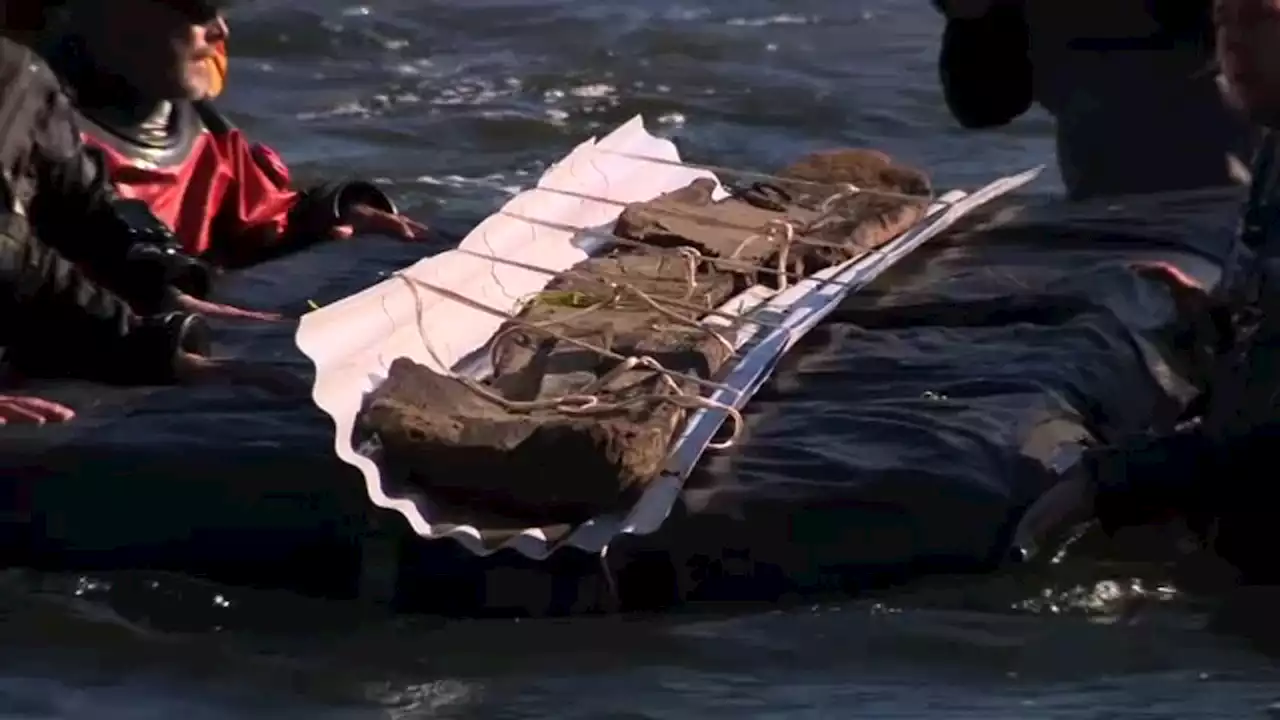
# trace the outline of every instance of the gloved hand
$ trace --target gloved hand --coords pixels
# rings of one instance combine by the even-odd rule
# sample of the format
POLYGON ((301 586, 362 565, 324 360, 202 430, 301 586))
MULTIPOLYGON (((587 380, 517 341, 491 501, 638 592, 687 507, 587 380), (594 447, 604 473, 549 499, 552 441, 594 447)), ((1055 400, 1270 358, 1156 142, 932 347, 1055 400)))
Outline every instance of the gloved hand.
POLYGON ((159 305, 171 303, 184 312, 206 316, 273 321, 283 319, 280 314, 248 310, 206 300, 212 288, 214 272, 207 263, 184 252, 179 243, 167 226, 157 219, 144 202, 133 199, 116 201, 117 213, 135 239, 126 262, 130 265, 131 284, 141 288, 159 287, 167 290, 164 300, 156 303, 144 302, 135 303, 141 312, 154 312, 164 309, 159 305))
MULTIPOLYGON (((125 260, 128 269, 126 273, 130 298, 153 295, 158 298, 163 296, 165 288, 173 287, 184 293, 197 297, 206 297, 212 288, 213 272, 207 264, 185 252, 169 228, 155 216, 144 201, 133 199, 116 201, 113 205, 117 216, 133 240, 125 260)), ((160 309, 154 306, 138 308, 144 312, 153 312, 160 309)))

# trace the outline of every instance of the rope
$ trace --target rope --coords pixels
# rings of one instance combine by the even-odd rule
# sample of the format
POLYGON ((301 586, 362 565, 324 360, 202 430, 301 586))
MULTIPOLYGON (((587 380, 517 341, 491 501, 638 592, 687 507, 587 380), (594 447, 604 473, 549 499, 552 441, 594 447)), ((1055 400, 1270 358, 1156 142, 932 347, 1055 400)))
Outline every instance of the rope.
POLYGON ((687 302, 691 300, 697 289, 697 272, 701 264, 700 260, 701 256, 694 248, 682 247, 677 250, 677 254, 684 258, 686 262, 687 278, 687 286, 685 294, 681 299, 681 302, 687 302))
MULTIPOLYGON (((786 288, 788 280, 812 280, 824 285, 829 284, 842 285, 835 281, 814 279, 800 273, 786 271, 785 266, 775 269, 756 265, 731 258, 704 255, 695 248, 684 246, 691 252, 699 253, 700 261, 721 267, 749 272, 761 272, 771 274, 777 277, 780 288, 786 288)), ((771 220, 765 225, 784 223, 791 227, 792 241, 815 247, 824 247, 833 249, 848 250, 848 244, 826 242, 808 237, 803 237, 803 233, 807 232, 823 217, 821 216, 798 231, 789 221, 778 219, 771 220)), ((525 216, 500 209, 497 213, 534 225, 538 225, 566 232, 577 233, 583 232, 583 228, 525 216)), ((655 246, 644 242, 622 237, 612 233, 593 231, 592 235, 605 238, 612 243, 651 251, 655 246)), ((753 238, 748 236, 734 251, 738 254, 753 239, 759 239, 758 235, 753 238)), ((735 228, 739 226, 720 223, 710 223, 735 228)), ((865 252, 877 252, 879 249, 869 249, 865 252)), ((473 255, 472 251, 460 250, 473 255)), ((504 260, 498 262, 510 262, 504 260)))
POLYGON ((623 372, 639 366, 654 371, 672 394, 651 393, 611 402, 602 402, 597 395, 586 392, 573 393, 558 397, 524 401, 511 400, 495 393, 469 378, 457 378, 463 385, 479 396, 512 412, 530 412, 542 410, 555 410, 567 415, 592 415, 613 413, 640 405, 667 403, 682 409, 711 409, 723 411, 733 422, 733 430, 728 440, 707 445, 709 449, 720 450, 732 447, 742 433, 745 422, 740 412, 732 406, 695 394, 685 392, 676 380, 681 380, 696 385, 741 395, 740 391, 729 386, 667 369, 651 356, 624 356, 609 349, 600 347, 524 320, 511 314, 491 308, 458 293, 406 275, 402 270, 393 274, 415 290, 419 285, 450 299, 505 319, 513 325, 544 333, 556 339, 618 361, 619 365, 593 386, 600 386, 604 380, 611 381, 623 372))
MULTIPOLYGON (((532 322, 524 320, 526 328, 513 323, 499 330, 490 340, 490 351, 489 356, 490 366, 495 369, 499 366, 497 355, 503 340, 514 331, 524 329, 536 329, 540 331, 545 331, 547 326, 554 324, 563 324, 587 315, 595 311, 614 304, 620 295, 616 287, 610 297, 594 303, 571 314, 566 317, 556 318, 540 322, 532 322)), ((511 318, 516 318, 519 314, 513 314, 511 318)))
POLYGON ((770 228, 781 226, 784 237, 779 252, 779 257, 777 266, 779 290, 786 290, 789 284, 789 279, 787 275, 787 270, 791 247, 795 242, 798 236, 793 225, 789 222, 780 220, 770 221, 770 228))
MULTIPOLYGON (((782 327, 779 323, 747 317, 688 302, 688 298, 696 289, 696 274, 699 264, 705 262, 713 265, 716 258, 705 256, 695 248, 683 246, 676 249, 676 253, 686 257, 690 264, 688 281, 689 287, 684 300, 665 299, 664 302, 672 306, 709 316, 720 317, 727 320, 752 323, 764 327, 773 328, 782 327)), ((455 251, 481 259, 546 275, 573 278, 590 282, 608 282, 605 278, 627 278, 627 274, 602 271, 587 273, 573 269, 557 270, 455 247, 455 251)), ((620 244, 628 244, 634 242, 639 247, 651 250, 658 249, 644 243, 618 238, 620 244)), ((518 301, 523 304, 544 293, 532 293, 518 301)), ((748 267, 759 267, 744 263, 748 267)), ((799 280, 805 278, 798 275, 799 280)))
MULTIPOLYGON (((874 190, 860 189, 848 182, 834 185, 841 189, 827 198, 819 208, 817 216, 802 227, 798 234, 805 235, 820 227, 836 213, 836 202, 860 194, 876 194, 874 190)), ((650 207, 645 211, 655 214, 676 218, 693 220, 715 227, 753 232, 758 232, 761 228, 698 215, 694 213, 681 211, 672 208, 650 207)), ((535 186, 525 192, 545 192, 583 199, 625 208, 635 204, 563 189, 535 186)), ((847 248, 846 244, 828 242, 805 236, 802 241, 807 245, 837 249, 847 248)), ((548 221, 525 217, 499 208, 499 213, 535 224, 542 224, 552 228, 556 226, 548 221)), ((917 202, 929 202, 935 197, 893 193, 891 194, 917 202)), ((823 187, 832 187, 829 183, 823 187)))
MULTIPOLYGON (((789 183, 811 187, 830 188, 832 183, 781 176, 729 167, 686 162, 596 147, 596 151, 603 153, 645 162, 687 169, 703 170, 714 173, 766 181, 789 183)), ((889 198, 920 200, 926 196, 873 188, 862 189, 845 183, 841 185, 853 188, 855 192, 863 192, 889 198)), ((925 199, 934 199, 932 193, 925 199)))
MULTIPOLYGON (((852 197, 860 192, 870 192, 874 193, 874 190, 862 190, 850 183, 842 183, 836 186, 840 188, 839 192, 833 194, 825 200, 820 207, 820 212, 824 214, 833 212, 835 202, 852 197)), ((919 197, 909 195, 905 197, 919 197)), ((930 196, 929 200, 934 199, 930 196)))
MULTIPOLYGON (((558 397, 522 401, 507 399, 469 378, 457 379, 476 395, 511 412, 533 412, 550 409, 571 416, 608 414, 639 406, 666 403, 683 410, 712 409, 723 411, 734 423, 729 439, 707 445, 712 451, 731 448, 741 435, 745 421, 737 408, 684 390, 676 378, 691 384, 741 395, 740 390, 689 374, 672 371, 650 356, 626 356, 551 329, 550 325, 563 324, 609 307, 617 307, 626 293, 633 296, 654 311, 679 325, 707 334, 726 348, 730 357, 737 355, 737 347, 720 333, 693 317, 677 312, 631 284, 602 280, 603 271, 595 276, 571 270, 556 272, 504 259, 488 258, 540 272, 604 282, 610 289, 610 296, 565 316, 534 323, 510 313, 499 311, 454 292, 398 272, 394 275, 407 282, 413 290, 419 285, 453 300, 503 318, 509 325, 490 339, 491 365, 498 366, 495 354, 506 336, 519 329, 536 332, 617 361, 616 367, 581 390, 558 397), (649 393, 607 403, 599 397, 621 374, 639 367, 654 372, 669 393, 649 393)), ((667 305, 689 309, 704 315, 721 315, 740 322, 747 318, 689 304, 697 288, 697 272, 703 261, 715 264, 733 263, 755 273, 769 269, 736 260, 749 243, 762 238, 758 233, 745 238, 726 259, 709 257, 694 247, 682 246, 676 251, 687 263, 686 291, 680 301, 665 300, 667 305)), ((778 218, 763 225, 764 237, 775 241, 777 232, 782 235, 775 272, 780 290, 786 290, 792 277, 805 278, 787 270, 792 246, 799 242, 809 245, 847 249, 847 245, 803 237, 792 222, 778 218)), ((864 191, 846 182, 821 204, 818 217, 805 225, 805 230, 818 226, 832 214, 838 201, 864 191)), ((653 246, 609 234, 613 242, 653 251, 653 246)), ((826 187, 831 184, 754 174, 762 178, 826 187)), ((918 201, 923 197, 898 193, 876 193, 918 201)), ((516 216, 524 221, 555 227, 554 223, 516 216)))
MULTIPOLYGON (((785 271, 726 258, 704 255, 696 248, 682 245, 676 252, 687 254, 697 262, 751 272, 761 272, 779 277, 780 284, 790 280, 812 282, 820 286, 848 287, 848 284, 836 280, 814 277, 795 272, 785 271)), ((581 279, 594 279, 606 277, 627 277, 623 274, 598 271, 595 277, 572 270, 557 270, 461 248, 451 250, 476 258, 552 276, 577 277, 581 279)), ((705 307, 691 306, 687 309, 730 320, 752 323, 764 327, 775 328, 781 325, 761 319, 746 317, 705 307)), ((609 235, 609 241, 624 246, 654 250, 654 246, 618 236, 609 235)), ((581 232, 580 228, 565 225, 565 229, 581 232)), ((883 252, 879 248, 868 250, 867 254, 883 252)), ((672 305, 679 306, 678 301, 669 301, 672 305)), ((531 297, 540 294, 534 292, 531 297)))
POLYGON ((615 612, 620 609, 621 601, 618 585, 610 564, 608 556, 609 548, 609 543, 605 543, 601 548, 597 558, 606 584, 607 596, 607 600, 610 606, 608 609, 615 612))
MULTIPOLYGON (((610 296, 568 315, 537 322, 533 322, 520 318, 521 324, 513 323, 500 331, 490 340, 490 362, 493 367, 498 367, 496 354, 501 345, 501 341, 514 332, 522 330, 535 330, 556 339, 567 339, 549 331, 550 325, 562 325, 605 308, 618 308, 625 293, 631 293, 647 306, 660 314, 671 319, 677 324, 706 334, 726 348, 730 357, 737 355, 737 349, 734 344, 714 329, 690 317, 665 308, 648 294, 631 285, 608 283, 611 290, 610 296)), ((586 349, 596 350, 594 345, 586 344, 586 349)), ((613 359, 624 357, 619 355, 613 359)))

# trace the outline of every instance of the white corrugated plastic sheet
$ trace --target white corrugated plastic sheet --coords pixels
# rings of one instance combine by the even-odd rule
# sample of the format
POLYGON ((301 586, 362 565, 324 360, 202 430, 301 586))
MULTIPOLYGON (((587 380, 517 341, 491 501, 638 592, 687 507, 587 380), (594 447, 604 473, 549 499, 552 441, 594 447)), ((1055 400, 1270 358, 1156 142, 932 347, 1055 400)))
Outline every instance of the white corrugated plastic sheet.
MULTIPOLYGON (((401 514, 421 538, 453 538, 478 556, 509 547, 532 559, 543 559, 563 546, 599 553, 619 534, 648 534, 658 529, 671 511, 684 482, 726 417, 722 410, 703 410, 691 415, 673 449, 667 472, 649 486, 628 514, 595 518, 576 527, 485 528, 453 521, 426 496, 391 490, 374 445, 353 447, 353 430, 364 396, 383 380, 392 361, 405 356, 440 373, 484 374, 471 359, 484 347, 521 300, 545 287, 554 271, 564 271, 609 245, 609 231, 626 204, 646 201, 714 174, 681 163, 675 144, 649 134, 638 116, 602 139, 585 141, 547 171, 533 187, 519 194, 474 228, 455 249, 430 257, 363 291, 303 316, 296 337, 297 346, 317 367, 313 401, 335 421, 334 451, 363 474, 371 503, 401 514)), ((738 362, 721 381, 738 392, 717 391, 713 399, 740 407, 768 377, 778 359, 846 297, 975 208, 1034 180, 1040 167, 999 180, 971 193, 955 191, 942 195, 918 225, 879 250, 821 272, 780 292, 756 286, 721 308, 724 312, 768 318, 768 327, 740 322, 735 339, 738 362)))

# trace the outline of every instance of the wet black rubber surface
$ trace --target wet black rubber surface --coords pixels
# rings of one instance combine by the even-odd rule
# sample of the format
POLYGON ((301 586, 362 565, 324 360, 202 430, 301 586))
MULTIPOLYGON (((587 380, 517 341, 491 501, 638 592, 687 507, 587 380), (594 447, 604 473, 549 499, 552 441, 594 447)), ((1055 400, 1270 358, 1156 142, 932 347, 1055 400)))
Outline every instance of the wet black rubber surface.
MULTIPOLYGON (((1229 248, 1233 197, 1227 197, 1218 231, 1171 235, 1164 226, 1129 228, 1118 210, 1108 231, 1058 210, 1050 222, 1036 221, 1037 207, 1011 208, 933 242, 845 305, 787 361, 767 391, 748 409, 749 438, 726 456, 709 460, 685 493, 674 520, 653 537, 623 538, 614 547, 624 606, 653 608, 684 600, 771 601, 823 591, 855 589, 921 570, 969 570, 1001 559, 1017 512, 1053 481, 1052 460, 1072 442, 1111 442, 1177 418, 1197 389, 1188 346, 1190 319, 1179 316, 1168 287, 1134 269, 1136 261, 1166 261, 1212 283, 1215 259, 1229 248)), ((10 433, 6 459, 25 480, 13 483, 16 547, 31 546, 32 562, 108 568, 162 568, 229 582, 271 585, 341 596, 354 594, 369 513, 359 476, 331 455, 331 422, 312 407, 245 388, 176 388, 111 391, 83 387, 65 399, 88 410, 80 423, 10 433)), ((602 607, 600 571, 577 551, 542 569, 506 553, 481 562, 449 543, 421 543, 392 515, 383 532, 405 535, 401 605, 410 611, 570 613, 602 607), (512 597, 491 592, 493 569, 510 566, 542 577, 517 583, 512 597), (453 588, 440 592, 440 576, 452 576, 453 588)), ((265 267, 225 282, 223 296, 245 305, 286 309, 335 291, 315 282, 324 266, 352 258, 354 243, 265 267)), ((275 327, 238 323, 222 327, 223 352, 308 372, 308 363, 291 345, 292 322, 275 327)), ((384 271, 366 262, 370 279, 384 271)), ((387 244, 387 255, 407 248, 387 244)))

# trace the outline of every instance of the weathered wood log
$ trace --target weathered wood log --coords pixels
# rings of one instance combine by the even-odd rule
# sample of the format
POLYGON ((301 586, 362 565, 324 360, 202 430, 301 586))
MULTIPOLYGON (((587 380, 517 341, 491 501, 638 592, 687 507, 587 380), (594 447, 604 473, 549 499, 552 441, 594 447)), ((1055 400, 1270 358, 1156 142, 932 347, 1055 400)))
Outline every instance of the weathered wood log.
POLYGON ((924 174, 895 165, 882 153, 863 150, 838 150, 809 156, 781 172, 779 180, 713 203, 714 184, 705 180, 626 209, 615 224, 615 235, 626 240, 607 256, 589 259, 557 277, 502 330, 493 345, 494 375, 484 386, 504 402, 485 398, 458 378, 443 376, 403 358, 393 363, 388 380, 371 394, 361 419, 361 431, 378 435, 390 463, 409 472, 412 482, 432 493, 530 521, 579 522, 601 512, 621 510, 661 472, 689 405, 652 399, 704 394, 705 387, 684 378, 671 382, 646 367, 619 370, 620 358, 651 357, 673 373, 709 380, 717 376, 732 354, 723 339, 696 324, 709 311, 750 285, 777 281, 776 274, 757 271, 756 266, 776 267, 786 238, 779 222, 789 223, 794 237, 787 251, 791 271, 807 274, 877 248, 910 227, 922 215, 931 188, 924 174), (529 409, 513 405, 583 393, 587 389, 613 410, 576 414, 553 408, 529 409), (829 202, 847 182, 867 191, 829 202), (707 259, 695 264, 679 248, 692 248, 707 259), (583 349, 583 343, 608 353, 583 349))

